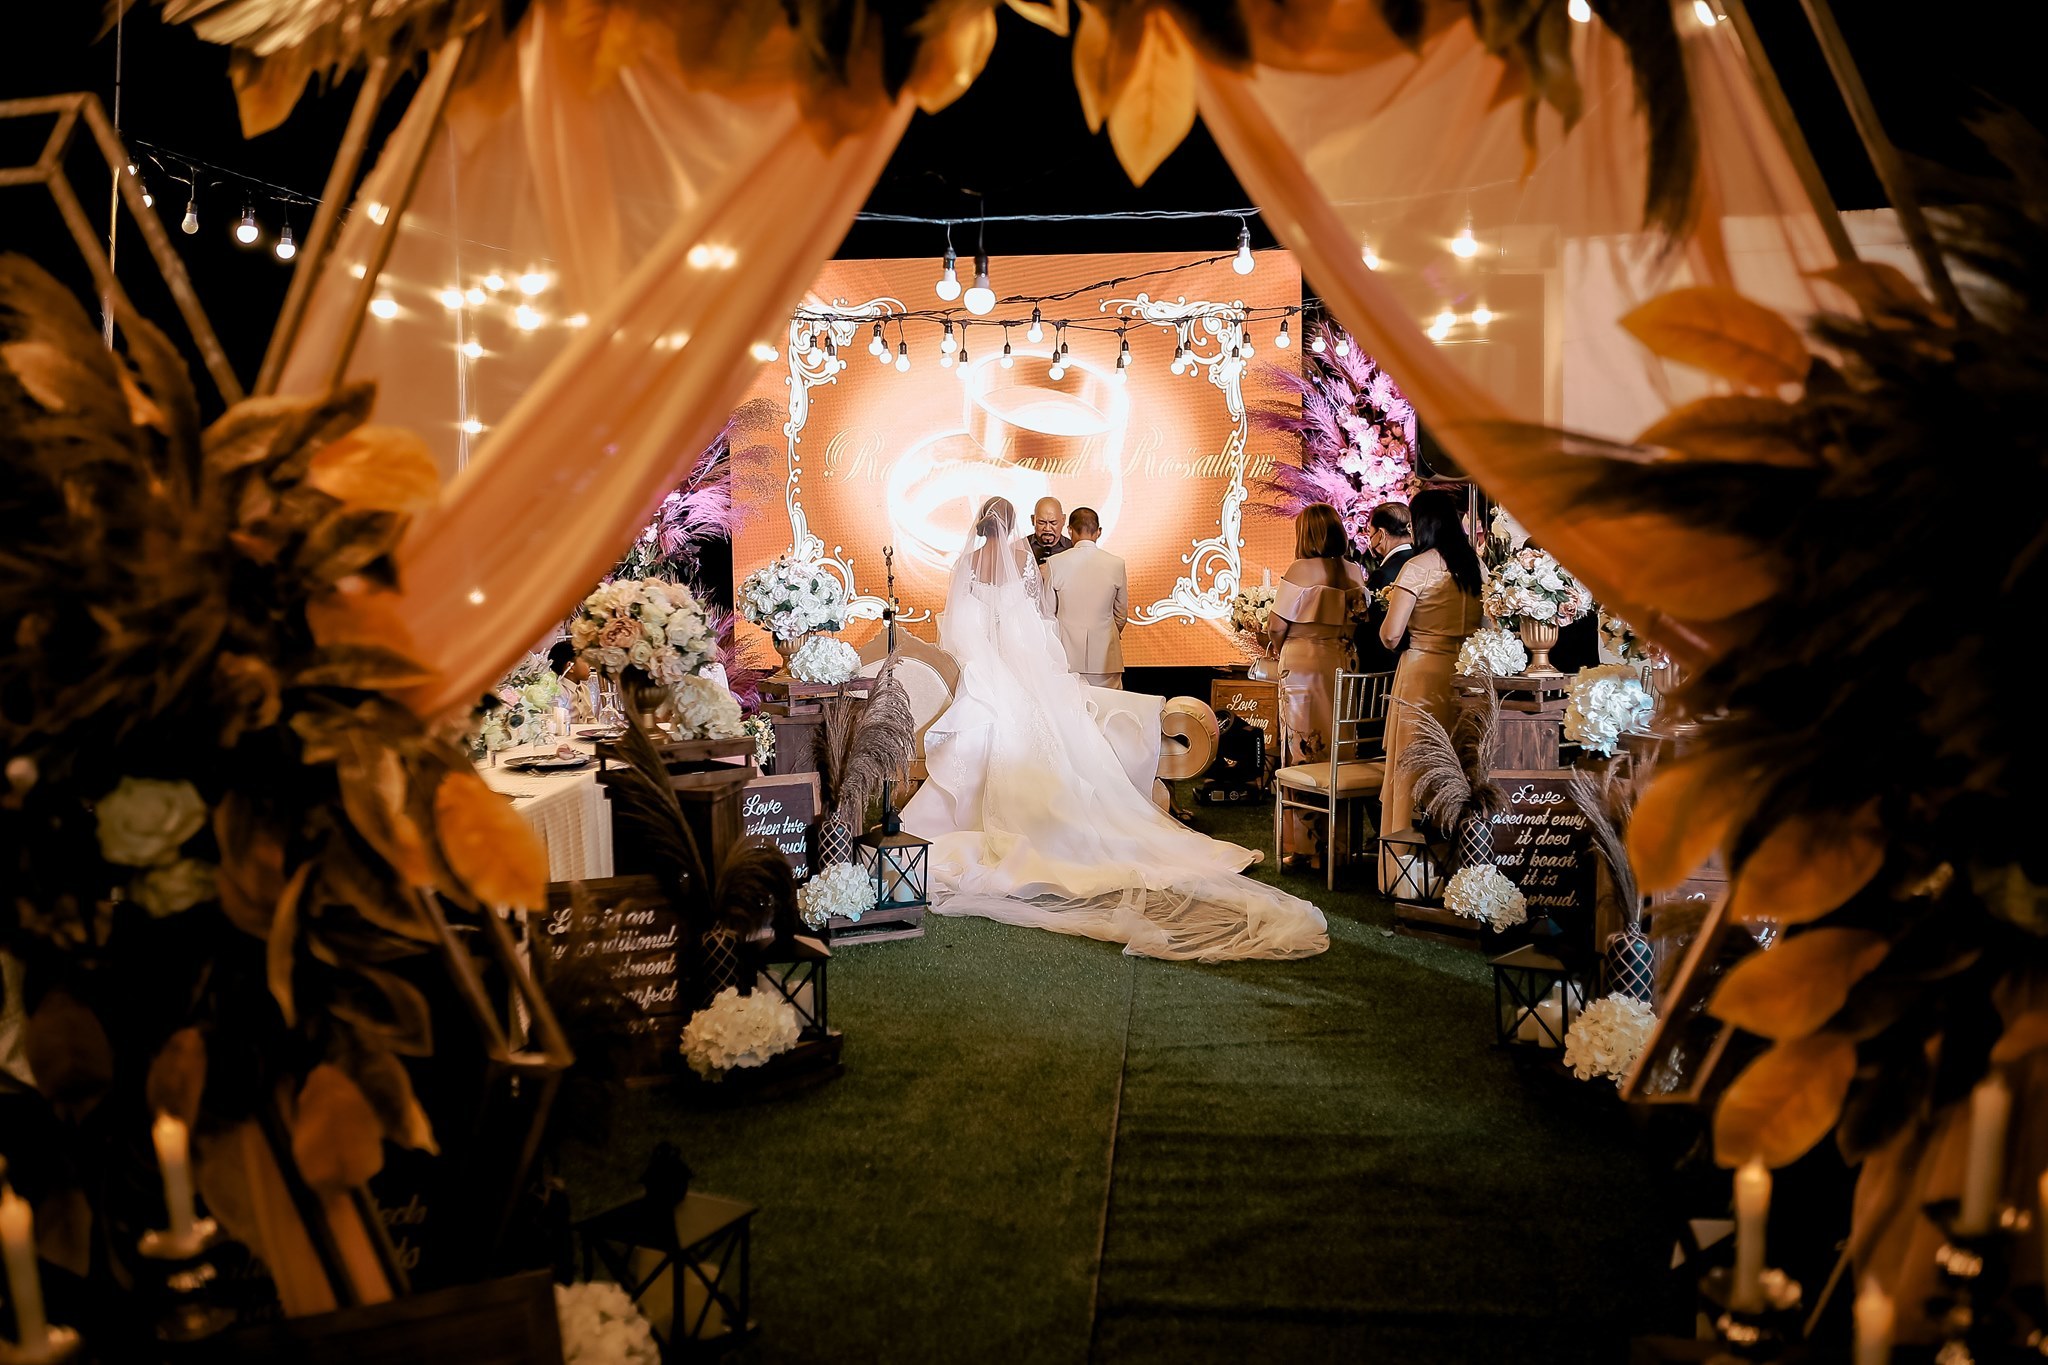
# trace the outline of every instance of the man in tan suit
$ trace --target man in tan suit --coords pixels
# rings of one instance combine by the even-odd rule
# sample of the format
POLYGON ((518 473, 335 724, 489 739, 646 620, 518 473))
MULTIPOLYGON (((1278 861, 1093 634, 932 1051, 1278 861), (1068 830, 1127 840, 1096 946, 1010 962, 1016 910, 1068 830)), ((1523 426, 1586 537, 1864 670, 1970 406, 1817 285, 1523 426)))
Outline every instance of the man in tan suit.
POLYGON ((1048 558, 1041 571, 1054 594, 1054 614, 1070 668, 1091 685, 1120 690, 1123 667, 1120 636, 1129 618, 1129 597, 1125 561, 1099 547, 1100 523, 1096 511, 1083 507, 1074 509, 1067 522, 1074 548, 1048 558))

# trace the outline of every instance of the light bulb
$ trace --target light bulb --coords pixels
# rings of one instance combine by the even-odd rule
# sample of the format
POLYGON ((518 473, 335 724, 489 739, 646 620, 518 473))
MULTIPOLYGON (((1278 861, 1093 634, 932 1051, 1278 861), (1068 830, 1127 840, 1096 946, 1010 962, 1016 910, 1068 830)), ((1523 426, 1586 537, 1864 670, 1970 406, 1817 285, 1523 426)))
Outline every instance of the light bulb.
POLYGON ((1056 357, 1048 372, 1050 378, 1056 381, 1061 380, 1065 377, 1066 370, 1056 357))
POLYGON ((388 296, 380 296, 373 300, 369 307, 371 313, 382 320, 390 320, 396 317, 400 311, 396 301, 388 296))
POLYGON ((522 294, 531 297, 544 291, 550 283, 550 278, 546 273, 538 271, 529 271, 520 276, 517 281, 517 287, 522 294))
POLYGON ((895 363, 895 367, 899 373, 906 372, 911 368, 906 341, 899 341, 895 363))
POLYGON ((461 307, 464 301, 464 295, 460 290, 451 286, 439 292, 438 298, 443 307, 452 311, 461 307))
POLYGON ((1438 313, 1434 320, 1435 327, 1446 330, 1454 326, 1457 320, 1454 312, 1447 308, 1438 313))
POLYGON ((1174 375, 1180 375, 1186 370, 1187 364, 1184 354, 1178 350, 1169 368, 1174 375))
POLYGON ((1003 346, 999 362, 1002 368, 1008 369, 1013 367, 1014 361, 1011 344, 1006 341, 1003 346))
POLYGON ((1313 335, 1308 347, 1312 352, 1319 355, 1326 352, 1326 343, 1322 334, 1313 335))
POLYGON ((1288 319, 1283 318, 1274 342, 1277 349, 1288 349, 1292 343, 1292 339, 1290 335, 1288 319))
POLYGON ((472 417, 464 420, 459 425, 461 431, 469 435, 481 434, 485 429, 484 424, 479 420, 472 417))
POLYGON ((1236 252, 1232 265, 1233 270, 1240 275, 1248 275, 1253 272, 1255 266, 1248 226, 1241 223, 1236 252))
POLYGON ((282 229, 280 237, 274 248, 275 254, 280 261, 289 261, 295 256, 297 250, 290 225, 286 224, 282 229))
POLYGON ((1044 335, 1040 310, 1035 306, 1032 311, 1031 323, 1027 331, 1028 340, 1035 343, 1043 340, 1044 335))
POLYGON ((386 221, 389 211, 388 207, 380 202, 372 200, 367 205, 367 212, 373 224, 381 225, 386 221))
POLYGON ((145 208, 153 207, 154 200, 152 194, 144 183, 141 188, 141 202, 145 208))
POLYGON ((942 368, 949 369, 953 368, 955 361, 955 357, 953 353, 949 351, 941 354, 940 364, 942 368))
POLYGON ((458 349, 462 355, 471 360, 480 359, 486 352, 480 343, 472 338, 462 343, 458 349))
POLYGON ((1459 232, 1450 245, 1454 254, 1462 259, 1470 259, 1478 253, 1479 245, 1475 237, 1472 225, 1468 222, 1459 232))
POLYGON ((884 343, 880 348, 874 352, 880 364, 886 367, 892 363, 892 356, 884 343))
POLYGON ((757 361, 763 363, 773 362, 780 356, 776 346, 763 342, 755 342, 750 347, 750 355, 757 361))
POLYGON ((1347 357, 1350 352, 1350 345, 1347 337, 1339 337, 1336 341, 1334 347, 1335 354, 1339 357, 1347 357))
POLYGON ((543 316, 529 305, 521 304, 515 309, 514 316, 515 325, 522 331, 532 331, 538 329, 544 322, 543 316))
POLYGON ((1694 0, 1694 12, 1700 23, 1710 28, 1719 22, 1720 17, 1707 0, 1694 0))
POLYGON ((1368 270, 1377 271, 1380 267, 1382 259, 1369 241, 1362 245, 1361 253, 1362 261, 1368 270))
POLYGON ((980 317, 992 311, 996 301, 996 296, 990 284, 988 256, 978 253, 976 257, 976 272, 973 286, 964 293, 964 304, 970 312, 980 317))
POLYGON ((199 220, 196 207, 196 196, 188 201, 188 205, 180 225, 183 232, 189 235, 199 232, 199 220))
POLYGON ((463 299, 472 306, 480 306, 486 302, 487 296, 482 289, 474 286, 463 292, 463 299))
POLYGON ((870 341, 867 349, 871 355, 879 355, 883 353, 885 348, 881 324, 877 321, 873 327, 870 341))
POLYGON ((1120 366, 1114 371, 1114 378, 1117 383, 1122 384, 1127 382, 1125 369, 1120 366))
POLYGON ((1483 302, 1471 313, 1471 320, 1476 326, 1485 327, 1493 320, 1494 314, 1483 302))
POLYGON ((129 175, 134 176, 139 173, 139 168, 137 163, 131 161, 126 164, 126 170, 129 175))
POLYGON ((1229 352, 1229 359, 1236 361, 1240 359, 1240 348, 1234 345, 1229 352))
POLYGON ((1244 339, 1240 348, 1242 356, 1242 358, 1249 359, 1255 354, 1255 346, 1248 334, 1244 339))
POLYGON ((496 272, 492 272, 482 280, 484 288, 494 293, 502 291, 506 286, 506 282, 502 276, 496 272))
POLYGON ((577 313, 563 319, 563 325, 570 328, 581 328, 587 325, 589 321, 587 314, 577 313))
POLYGON ((954 334, 953 325, 949 319, 944 323, 940 349, 943 355, 950 356, 955 350, 958 344, 954 334))
POLYGON ((1588 0, 1569 0, 1567 12, 1571 20, 1580 24, 1590 23, 1593 17, 1593 13, 1588 0))
POLYGON ((1426 333, 1433 342, 1441 343, 1449 336, 1449 328, 1433 325, 1426 333))
POLYGON ((234 236, 241 243, 245 245, 253 244, 261 233, 252 208, 245 207, 244 213, 238 221, 234 229, 234 236))
POLYGON ((946 249, 943 259, 941 276, 935 287, 936 293, 942 300, 950 302, 958 298, 961 293, 961 287, 957 279, 956 254, 950 245, 946 249))
POLYGON ((1117 362, 1119 368, 1127 367, 1131 362, 1131 351, 1127 337, 1120 336, 1119 352, 1117 362))

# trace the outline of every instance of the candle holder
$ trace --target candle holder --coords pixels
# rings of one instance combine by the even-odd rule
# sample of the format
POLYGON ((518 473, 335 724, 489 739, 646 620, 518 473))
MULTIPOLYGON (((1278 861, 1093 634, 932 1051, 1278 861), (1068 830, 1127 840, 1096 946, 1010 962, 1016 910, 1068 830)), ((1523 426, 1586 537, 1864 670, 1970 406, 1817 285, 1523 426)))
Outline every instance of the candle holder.
POLYGON ((147 1265, 157 1270, 156 1299, 161 1306, 155 1331, 159 1339, 169 1342, 191 1342, 212 1336, 234 1322, 235 1312, 207 1299, 219 1274, 208 1253, 224 1239, 213 1218, 198 1218, 182 1236, 163 1229, 144 1232, 137 1246, 147 1265))
POLYGON ((2029 1209, 2010 1205, 2003 1207, 1987 1231, 1963 1233, 1954 1226, 1960 1214, 1960 1200, 1946 1199, 1924 1204, 1922 1212, 1944 1236, 1934 1256, 1942 1290, 1927 1301, 1927 1317, 1938 1325, 1944 1345, 1937 1359, 1963 1361, 2002 1359, 2015 1345, 2024 1344, 2038 1350, 2044 1323, 2035 1303, 2037 1292, 2024 1304, 2008 1294, 2015 1249, 2033 1223, 2029 1209))
POLYGON ((1719 1340, 1733 1359, 1751 1361, 1776 1361, 1784 1358, 1787 1352, 1800 1339, 1802 1290, 1800 1284, 1778 1269, 1766 1269, 1759 1278, 1765 1304, 1759 1309, 1736 1307, 1734 1301, 1734 1273, 1728 1268, 1714 1268, 1699 1280, 1699 1292, 1719 1340))

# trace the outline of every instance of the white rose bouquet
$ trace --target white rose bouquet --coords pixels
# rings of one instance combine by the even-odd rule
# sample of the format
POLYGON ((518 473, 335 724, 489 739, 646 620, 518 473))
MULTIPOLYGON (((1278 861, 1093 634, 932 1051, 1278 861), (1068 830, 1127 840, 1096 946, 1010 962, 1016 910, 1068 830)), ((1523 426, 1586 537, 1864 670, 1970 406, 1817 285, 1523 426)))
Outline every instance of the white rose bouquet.
POLYGON ((584 600, 570 626, 570 637, 581 659, 602 676, 617 681, 629 669, 636 669, 654 683, 675 684, 718 659, 717 641, 706 611, 686 586, 657 579, 612 581, 599 587, 584 600))
POLYGON ((776 756, 776 735, 773 724, 768 716, 759 714, 742 719, 742 731, 754 739, 754 764, 760 771, 765 772, 776 756))
POLYGON ((565 1365, 660 1365, 660 1350, 647 1320, 620 1285, 598 1281, 556 1286, 554 1291, 565 1365))
POLYGON ((1241 632, 1263 636, 1270 630, 1270 612, 1276 599, 1276 589, 1269 585, 1241 587, 1231 599, 1231 626, 1241 632))
POLYGON ((175 914, 216 897, 216 869, 213 864, 182 855, 182 846, 205 828, 211 814, 197 789, 187 781, 126 777, 94 806, 100 853, 109 863, 139 869, 127 887, 126 896, 156 918, 175 914))
POLYGON ((1514 882, 1491 863, 1463 868, 1453 875, 1445 889, 1444 906, 1459 916, 1477 920, 1496 930, 1527 921, 1526 900, 1514 882))
POLYGON ((797 900, 801 918, 813 928, 821 928, 833 917, 857 921, 877 904, 875 882, 861 867, 851 863, 831 863, 822 869, 797 889, 797 900))
POLYGON ((821 630, 836 631, 844 626, 848 604, 845 588, 837 577, 819 566, 783 555, 745 577, 737 593, 739 610, 747 620, 767 630, 781 641, 821 630))
POLYGON ((789 659, 787 667, 791 676, 803 682, 819 684, 835 684, 844 682, 855 676, 860 666, 859 654, 850 644, 831 636, 821 635, 806 640, 789 659))
POLYGON ((1614 753, 1622 733, 1637 729, 1652 716, 1655 703, 1635 667, 1625 664, 1600 666, 1581 671, 1575 676, 1563 716, 1563 731, 1566 737, 1589 751, 1608 757, 1614 753))
POLYGON ((1462 675, 1507 677, 1520 675, 1529 662, 1528 652, 1519 637, 1501 627, 1483 627, 1469 636, 1461 646, 1456 665, 1457 672, 1462 675))
POLYGON ((1618 992, 1591 1003, 1574 1019, 1565 1037, 1564 1063, 1583 1081, 1606 1077, 1618 1083, 1628 1075, 1655 1028, 1656 1016, 1650 1004, 1618 992))
POLYGON ((680 1050, 693 1071, 708 1080, 718 1080, 735 1068, 759 1066, 795 1046, 802 1032, 798 1016, 791 1003, 765 990, 742 997, 735 986, 721 990, 708 1006, 694 1014, 684 1027, 680 1050))
POLYGON ((1593 608, 1593 597, 1550 554, 1536 548, 1524 548, 1489 570, 1482 585, 1482 608, 1503 627, 1512 628, 1526 620, 1563 626, 1571 624, 1593 608))
POLYGON ((729 690, 710 677, 692 675, 679 680, 671 686, 671 703, 675 736, 680 739, 713 739, 736 738, 746 733, 739 705, 729 690))

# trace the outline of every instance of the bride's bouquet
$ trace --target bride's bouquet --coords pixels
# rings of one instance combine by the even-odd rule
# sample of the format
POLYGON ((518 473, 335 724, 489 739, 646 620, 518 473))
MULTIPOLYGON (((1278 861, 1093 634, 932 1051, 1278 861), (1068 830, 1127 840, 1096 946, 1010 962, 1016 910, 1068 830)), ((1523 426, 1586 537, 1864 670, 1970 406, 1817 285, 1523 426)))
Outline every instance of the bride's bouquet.
POLYGON ((1487 572, 1482 589, 1482 609, 1504 627, 1514 628, 1525 621, 1562 627, 1576 621, 1594 607, 1591 594, 1548 553, 1530 546, 1508 557, 1487 572))
POLYGON ((765 629, 780 642, 818 631, 838 631, 844 626, 848 604, 845 588, 837 577, 818 566, 784 555, 748 575, 738 587, 738 607, 745 619, 765 629))

